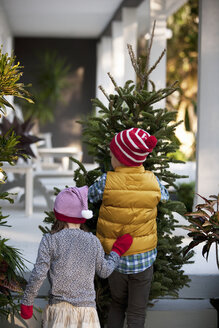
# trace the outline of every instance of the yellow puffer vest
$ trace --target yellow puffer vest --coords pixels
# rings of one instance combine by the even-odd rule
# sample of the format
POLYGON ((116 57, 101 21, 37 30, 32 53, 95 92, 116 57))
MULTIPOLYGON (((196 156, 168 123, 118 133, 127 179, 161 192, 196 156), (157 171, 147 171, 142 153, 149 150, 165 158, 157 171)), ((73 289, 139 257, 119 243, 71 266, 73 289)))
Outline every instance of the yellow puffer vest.
POLYGON ((142 165, 137 167, 117 167, 114 172, 108 172, 107 175, 105 187, 97 225, 97 236, 100 240, 106 253, 110 253, 114 242, 118 236, 128 233, 133 237, 133 243, 129 250, 123 256, 141 253, 154 249, 157 244, 157 228, 156 223, 157 209, 157 205, 161 198, 160 187, 154 174, 150 171, 146 171, 142 165))

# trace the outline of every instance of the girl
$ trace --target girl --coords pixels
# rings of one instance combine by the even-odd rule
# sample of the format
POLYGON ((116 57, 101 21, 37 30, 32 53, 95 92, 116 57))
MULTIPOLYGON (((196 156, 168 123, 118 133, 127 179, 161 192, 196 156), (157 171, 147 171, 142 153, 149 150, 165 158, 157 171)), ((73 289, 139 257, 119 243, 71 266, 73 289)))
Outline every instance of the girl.
POLYGON ((103 278, 107 278, 113 271, 119 262, 120 256, 128 250, 132 242, 132 237, 128 234, 122 236, 117 239, 113 245, 112 250, 107 258, 105 258, 105 253, 97 237, 80 229, 80 225, 92 217, 92 211, 88 211, 88 186, 79 188, 75 187, 65 189, 59 193, 55 200, 54 209, 56 220, 51 232, 44 235, 41 241, 38 252, 37 260, 24 293, 21 306, 21 316, 25 319, 31 319, 33 312, 33 306, 34 300, 42 283, 48 274, 48 278, 51 286, 49 294, 49 303, 43 314, 43 328, 99 328, 100 326, 96 310, 94 283, 94 279, 95 273, 103 278))

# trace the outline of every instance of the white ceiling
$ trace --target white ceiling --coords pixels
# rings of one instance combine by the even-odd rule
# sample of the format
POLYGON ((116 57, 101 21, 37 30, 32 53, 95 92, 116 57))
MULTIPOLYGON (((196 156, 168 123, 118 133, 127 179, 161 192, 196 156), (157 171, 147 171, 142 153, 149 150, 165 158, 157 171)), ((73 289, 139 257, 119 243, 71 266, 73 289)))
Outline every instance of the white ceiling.
POLYGON ((103 31, 119 6, 122 2, 122 0, 0 0, 12 33, 15 36, 21 36, 56 37, 76 37, 97 38, 103 31))

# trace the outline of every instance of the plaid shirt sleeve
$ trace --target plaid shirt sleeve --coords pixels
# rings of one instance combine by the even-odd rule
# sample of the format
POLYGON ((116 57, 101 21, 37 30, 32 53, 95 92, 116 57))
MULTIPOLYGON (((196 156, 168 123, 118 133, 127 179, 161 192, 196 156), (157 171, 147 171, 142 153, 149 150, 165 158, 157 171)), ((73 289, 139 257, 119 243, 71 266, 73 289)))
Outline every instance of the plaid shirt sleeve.
POLYGON ((159 179, 157 178, 159 177, 156 177, 160 188, 161 194, 161 202, 165 202, 169 200, 169 193, 165 187, 163 186, 165 185, 162 185, 159 179))
POLYGON ((104 173, 100 178, 99 180, 94 183, 94 184, 89 187, 88 192, 88 198, 91 203, 95 203, 102 200, 104 190, 106 182, 106 173, 104 173))

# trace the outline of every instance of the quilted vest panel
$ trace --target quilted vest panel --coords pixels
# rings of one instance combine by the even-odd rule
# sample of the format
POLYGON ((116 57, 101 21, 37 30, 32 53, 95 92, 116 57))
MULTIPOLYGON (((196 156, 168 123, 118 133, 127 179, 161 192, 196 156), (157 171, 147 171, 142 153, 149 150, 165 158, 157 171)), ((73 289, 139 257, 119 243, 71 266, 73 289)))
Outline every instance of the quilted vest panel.
POLYGON ((100 240, 106 253, 110 253, 113 245, 117 237, 127 233, 131 234, 133 238, 133 243, 129 250, 123 256, 141 253, 154 249, 157 244, 157 228, 156 223, 157 209, 157 205, 160 200, 161 196, 159 185, 155 176, 152 172, 146 171, 142 165, 138 167, 117 167, 114 172, 108 172, 101 206, 97 226, 97 236, 100 240))

